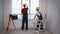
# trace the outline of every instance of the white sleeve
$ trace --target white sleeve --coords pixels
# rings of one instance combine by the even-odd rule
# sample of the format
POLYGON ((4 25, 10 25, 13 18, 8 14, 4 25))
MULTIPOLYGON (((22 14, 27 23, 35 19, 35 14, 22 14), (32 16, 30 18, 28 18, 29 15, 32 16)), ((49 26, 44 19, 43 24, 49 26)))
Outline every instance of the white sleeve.
POLYGON ((36 15, 40 15, 40 13, 38 12, 36 12, 36 15))
POLYGON ((38 13, 37 11, 35 15, 38 15, 38 13))

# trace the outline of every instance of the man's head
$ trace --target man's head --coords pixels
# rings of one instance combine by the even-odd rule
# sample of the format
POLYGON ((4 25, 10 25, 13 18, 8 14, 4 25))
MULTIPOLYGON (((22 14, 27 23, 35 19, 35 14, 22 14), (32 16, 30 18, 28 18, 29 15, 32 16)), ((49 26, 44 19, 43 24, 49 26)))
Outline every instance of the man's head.
POLYGON ((26 7, 28 5, 25 3, 24 2, 23 7, 26 7))
POLYGON ((40 11, 40 7, 38 5, 36 8, 36 11, 40 11))

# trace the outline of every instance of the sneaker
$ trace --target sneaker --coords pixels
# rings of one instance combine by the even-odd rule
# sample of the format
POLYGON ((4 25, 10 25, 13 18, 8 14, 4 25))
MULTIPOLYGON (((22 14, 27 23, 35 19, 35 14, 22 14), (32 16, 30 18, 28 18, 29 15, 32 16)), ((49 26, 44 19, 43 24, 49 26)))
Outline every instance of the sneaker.
POLYGON ((37 28, 35 28, 35 32, 36 32, 40 29, 37 28))
POLYGON ((27 28, 26 30, 28 30, 27 28))
POLYGON ((25 29, 20 29, 23 30, 25 29))
POLYGON ((42 30, 43 30, 43 28, 39 28, 42 30))

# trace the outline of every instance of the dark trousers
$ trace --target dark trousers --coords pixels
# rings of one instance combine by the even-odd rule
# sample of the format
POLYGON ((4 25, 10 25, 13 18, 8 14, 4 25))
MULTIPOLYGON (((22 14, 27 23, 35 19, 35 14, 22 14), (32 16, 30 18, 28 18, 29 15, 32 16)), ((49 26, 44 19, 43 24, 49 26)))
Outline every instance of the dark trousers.
POLYGON ((26 29, 28 29, 28 16, 26 14, 24 17, 23 15, 22 25, 22 29, 24 29, 24 25, 26 24, 26 29))

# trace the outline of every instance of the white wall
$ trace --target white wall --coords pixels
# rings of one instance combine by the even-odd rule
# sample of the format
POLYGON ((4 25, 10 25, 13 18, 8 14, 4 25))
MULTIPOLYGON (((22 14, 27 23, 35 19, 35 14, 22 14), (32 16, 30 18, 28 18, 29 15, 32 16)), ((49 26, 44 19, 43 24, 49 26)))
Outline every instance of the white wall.
POLYGON ((8 19, 9 11, 10 13, 12 9, 11 8, 11 0, 3 0, 3 5, 4 17, 4 27, 6 30, 8 23, 8 19))
POLYGON ((3 25, 3 16, 2 5, 2 0, 0 0, 0 33, 2 31, 3 25))
POLYGON ((59 34, 60 32, 59 30, 60 26, 59 28, 60 24, 59 25, 60 20, 59 16, 60 8, 59 10, 60 5, 59 7, 60 3, 59 5, 60 0, 48 0, 48 4, 47 9, 48 10, 47 15, 47 24, 49 31, 53 33, 54 34, 59 34))

